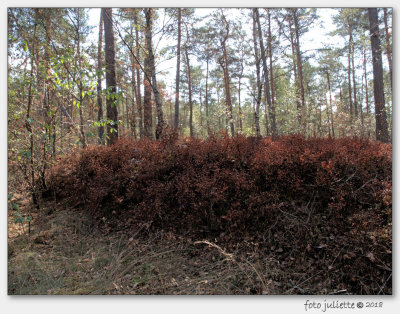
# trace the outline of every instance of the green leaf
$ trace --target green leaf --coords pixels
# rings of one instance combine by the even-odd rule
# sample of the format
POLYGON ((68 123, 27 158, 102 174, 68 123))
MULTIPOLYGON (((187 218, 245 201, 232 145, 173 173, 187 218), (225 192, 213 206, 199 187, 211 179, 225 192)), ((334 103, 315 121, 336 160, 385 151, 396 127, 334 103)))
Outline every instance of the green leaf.
POLYGON ((16 203, 12 203, 12 209, 15 210, 19 210, 19 205, 16 203))
POLYGON ((24 44, 23 50, 26 52, 28 49, 28 45, 26 41, 23 42, 24 44))

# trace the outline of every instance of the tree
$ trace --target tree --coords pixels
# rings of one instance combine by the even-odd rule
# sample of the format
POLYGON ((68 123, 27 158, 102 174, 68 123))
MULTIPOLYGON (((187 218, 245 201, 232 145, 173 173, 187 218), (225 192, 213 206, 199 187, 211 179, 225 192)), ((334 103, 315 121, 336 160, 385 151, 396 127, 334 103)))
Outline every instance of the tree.
POLYGON ((255 58, 256 76, 256 94, 254 98, 255 101, 254 118, 256 133, 257 138, 261 135, 260 128, 259 117, 261 98, 262 88, 260 74, 260 63, 258 43, 257 34, 259 34, 260 30, 261 29, 257 29, 257 18, 259 19, 257 14, 258 12, 256 8, 254 8, 253 11, 253 31, 254 53, 255 58))
POLYGON ((388 24, 388 10, 387 8, 383 8, 384 16, 384 20, 385 40, 386 54, 387 58, 389 67, 389 75, 390 79, 391 89, 392 91, 392 62, 390 36, 388 24))
POLYGON ((268 104, 270 118, 271 124, 272 135, 275 136, 277 135, 276 128, 275 113, 275 109, 272 103, 271 98, 269 80, 269 75, 266 57, 266 54, 263 41, 262 30, 259 16, 259 12, 257 8, 254 9, 256 21, 258 26, 258 33, 261 51, 261 57, 263 66, 264 76, 264 80, 266 95, 267 104, 268 104))
POLYGON ((151 19, 150 15, 148 11, 150 9, 144 9, 146 18, 145 36, 146 46, 146 51, 144 63, 144 82, 143 80, 144 88, 144 137, 152 138, 152 110, 151 89, 151 81, 152 71, 150 59, 149 46, 151 47, 151 19))
POLYGON ((223 70, 224 76, 225 95, 225 99, 227 110, 228 121, 230 126, 231 136, 233 137, 235 133, 234 130, 233 116, 232 103, 230 91, 229 63, 228 62, 227 51, 227 47, 226 42, 230 35, 230 29, 229 24, 222 9, 219 9, 220 15, 219 15, 222 20, 224 25, 225 31, 222 31, 220 38, 220 42, 222 49, 222 56, 218 57, 218 62, 223 70))
POLYGON ((100 15, 99 30, 98 50, 97 75, 97 94, 98 116, 98 120, 99 124, 98 131, 98 140, 99 144, 104 144, 104 136, 103 115, 102 92, 102 60, 103 32, 103 10, 102 10, 100 15))
POLYGON ((176 83, 175 94, 175 107, 174 124, 174 128, 178 130, 179 122, 179 94, 180 74, 180 65, 181 45, 181 18, 182 20, 181 13, 181 8, 177 8, 178 14, 177 20, 178 18, 178 30, 177 51, 177 63, 176 76, 176 80, 175 85, 176 83))
POLYGON ((146 76, 149 74, 151 75, 151 84, 149 79, 149 85, 151 85, 154 95, 156 105, 157 115, 156 135, 156 139, 161 139, 164 126, 164 120, 163 116, 162 105, 159 90, 157 84, 156 73, 152 43, 152 32, 153 14, 153 10, 154 9, 150 8, 145 9, 146 24, 146 28, 145 32, 146 36, 146 45, 148 57, 148 64, 149 70, 146 76))
POLYGON ((118 120, 116 84, 115 59, 115 47, 113 27, 112 12, 112 8, 102 8, 104 23, 105 52, 106 79, 107 93, 107 119, 109 120, 107 124, 107 133, 108 139, 107 144, 110 145, 114 144, 118 138, 118 120))
POLYGON ((389 142, 388 127, 387 119, 386 114, 384 93, 383 82, 383 76, 382 57, 381 50, 379 29, 378 18, 378 13, 376 8, 369 8, 368 13, 370 25, 370 33, 372 54, 373 58, 374 94, 375 107, 376 129, 376 139, 383 142, 389 142))

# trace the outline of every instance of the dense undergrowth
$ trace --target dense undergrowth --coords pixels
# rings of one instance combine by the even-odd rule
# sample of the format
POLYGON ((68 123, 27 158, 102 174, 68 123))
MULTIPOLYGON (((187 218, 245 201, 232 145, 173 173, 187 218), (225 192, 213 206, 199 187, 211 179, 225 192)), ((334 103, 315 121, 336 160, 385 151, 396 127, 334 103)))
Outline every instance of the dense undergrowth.
MULTIPOLYGON (((59 201, 65 198, 71 204, 94 217, 98 224, 109 231, 120 230, 145 233, 160 230, 180 235, 192 240, 209 239, 224 246, 228 250, 235 250, 241 242, 252 243, 255 251, 269 259, 269 268, 291 270, 293 274, 309 274, 309 284, 317 287, 314 291, 336 291, 342 289, 350 293, 363 294, 391 294, 392 241, 391 237, 392 209, 391 199, 392 183, 392 145, 358 139, 305 139, 299 136, 288 136, 272 139, 219 136, 205 140, 191 139, 178 139, 172 135, 161 141, 142 140, 138 141, 122 140, 112 146, 92 146, 59 160, 47 177, 48 189, 43 196, 59 201)), ((270 274, 272 281, 289 280, 276 275, 270 274)))

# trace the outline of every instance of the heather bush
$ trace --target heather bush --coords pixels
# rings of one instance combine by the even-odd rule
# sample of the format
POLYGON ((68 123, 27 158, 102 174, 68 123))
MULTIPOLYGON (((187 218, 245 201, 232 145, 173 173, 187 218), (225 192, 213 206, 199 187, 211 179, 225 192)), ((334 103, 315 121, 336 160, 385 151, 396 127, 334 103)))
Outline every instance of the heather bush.
POLYGON ((256 231, 273 223, 277 212, 283 208, 290 208, 291 213, 300 212, 309 204, 314 203, 314 215, 319 214, 339 220, 361 211, 367 211, 386 220, 391 219, 387 213, 391 208, 391 145, 357 139, 305 139, 300 136, 284 136, 273 141, 269 139, 237 137, 211 137, 207 140, 181 139, 172 136, 162 141, 141 140, 133 141, 123 139, 113 146, 91 146, 59 161, 49 174, 48 181, 58 198, 70 198, 77 205, 81 204, 96 217, 101 218, 113 212, 128 218, 130 222, 151 222, 154 227, 161 227, 177 231, 206 232, 219 233, 223 232, 246 233, 256 231))

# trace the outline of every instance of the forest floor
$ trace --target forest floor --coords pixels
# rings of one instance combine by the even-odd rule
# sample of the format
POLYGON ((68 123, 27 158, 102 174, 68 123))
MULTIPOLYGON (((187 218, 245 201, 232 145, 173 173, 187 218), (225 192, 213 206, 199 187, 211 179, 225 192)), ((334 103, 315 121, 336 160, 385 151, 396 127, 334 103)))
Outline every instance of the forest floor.
MULTIPOLYGON (((9 236, 8 243, 8 293, 20 295, 31 294, 168 294, 270 294, 285 292, 289 294, 297 289, 305 294, 308 289, 300 284, 283 291, 281 283, 269 280, 271 269, 265 264, 266 260, 246 252, 246 256, 240 256, 238 252, 229 253, 216 244, 205 241, 193 242, 169 233, 150 234, 145 238, 120 232, 109 234, 93 225, 90 217, 67 208, 59 208, 54 211, 52 207, 41 208, 40 213, 29 212, 33 219, 29 233, 27 224, 15 223, 10 213, 8 225, 9 236)), ((22 200, 21 213, 28 212, 29 203, 22 200)), ((250 248, 251 243, 245 244, 250 248)))
POLYGON ((134 295, 138 294, 187 295, 215 294, 219 295, 240 294, 349 294, 346 289, 326 289, 331 284, 330 275, 335 265, 331 265, 326 270, 315 273, 282 267, 280 260, 281 249, 277 248, 274 253, 267 255, 259 253, 256 243, 244 242, 238 245, 234 251, 229 252, 216 243, 206 241, 194 241, 168 233, 159 232, 149 234, 145 237, 137 232, 108 232, 106 228, 94 224, 91 217, 68 207, 68 204, 50 204, 33 213, 26 198, 20 195, 20 210, 23 215, 32 215, 33 219, 29 231, 27 224, 16 223, 10 212, 8 223, 8 293, 17 295, 36 294, 68 295, 73 294, 82 295, 93 294, 97 295, 112 294, 134 295))

